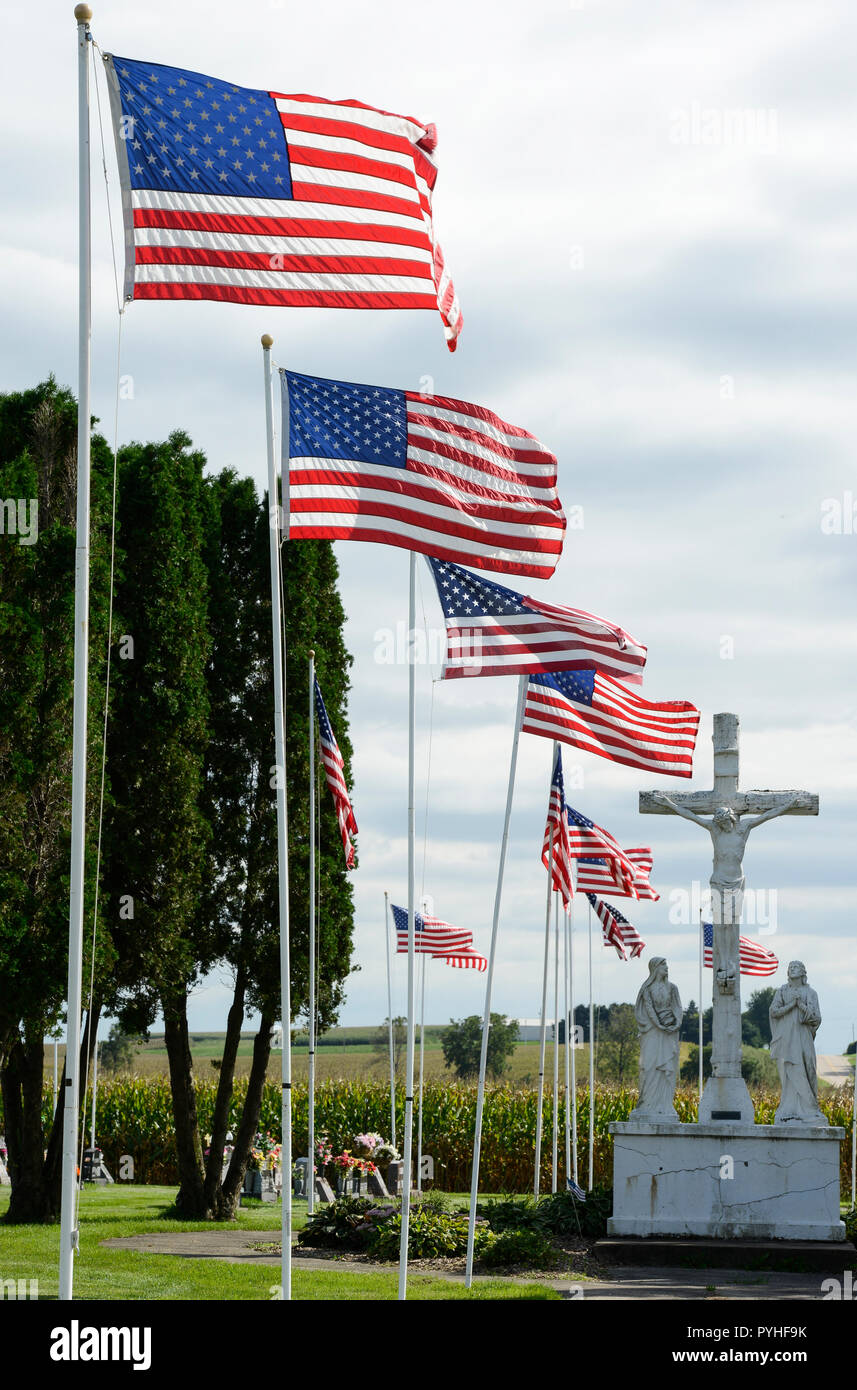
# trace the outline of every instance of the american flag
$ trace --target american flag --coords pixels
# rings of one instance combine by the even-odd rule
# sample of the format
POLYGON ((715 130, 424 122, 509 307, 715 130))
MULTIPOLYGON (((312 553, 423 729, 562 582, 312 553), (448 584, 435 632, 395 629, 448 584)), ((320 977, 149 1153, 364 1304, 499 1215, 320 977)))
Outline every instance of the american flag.
MULTIPOLYGON (((742 975, 767 976, 775 973, 779 967, 779 961, 773 953, 746 937, 739 936, 739 951, 740 959, 739 970, 742 975)), ((713 968, 713 925, 706 922, 703 926, 703 963, 705 967, 713 968)))
POLYGON ((529 677, 522 731, 559 740, 620 764, 659 773, 691 777, 693 755, 700 717, 699 711, 687 702, 650 703, 600 672, 568 671, 529 677))
POLYGON ((289 445, 290 536, 295 539, 342 539, 380 542, 486 569, 549 577, 557 564, 563 545, 565 519, 556 489, 556 458, 534 437, 476 405, 441 397, 423 397, 413 392, 323 379, 283 370, 283 438, 289 445))
POLYGON ((333 797, 344 848, 347 868, 354 868, 355 855, 351 837, 359 833, 344 776, 344 763, 330 724, 317 678, 314 686, 321 752, 327 782, 333 797))
MULTIPOLYGON (((610 833, 573 808, 565 804, 568 837, 571 855, 579 861, 595 858, 607 861, 612 873, 611 885, 617 883, 623 886, 622 896, 636 897, 637 866, 610 833)), ((578 867, 578 890, 580 888, 578 867)))
POLYGON ((567 1179, 567 1190, 578 1200, 582 1202, 586 1202, 586 1195, 583 1189, 571 1179, 567 1179))
POLYGON ((645 948, 645 943, 632 925, 617 908, 588 892, 587 897, 602 924, 604 946, 613 946, 622 960, 639 956, 645 948))
POLYGON ((481 973, 486 971, 488 962, 486 957, 473 950, 463 950, 453 954, 445 954, 437 955, 436 958, 445 961, 447 965, 459 968, 475 969, 481 973))
MULTIPOLYGON (((451 926, 442 920, 429 915, 416 912, 415 917, 415 952, 436 955, 446 955, 452 952, 458 953, 472 949, 473 945, 472 932, 451 926)), ((391 904, 397 936, 397 953, 408 953, 408 910, 391 904)))
POLYGON ((619 626, 580 609, 557 607, 519 594, 449 562, 429 559, 446 623, 447 646, 442 678, 477 676, 516 675, 568 669, 597 669, 630 683, 640 684, 647 649, 619 626))
POLYGON ((574 891, 573 860, 566 809, 562 771, 561 750, 557 746, 550 790, 549 805, 542 852, 542 862, 551 873, 553 889, 560 892, 567 911, 572 900, 574 891))
POLYGON ((625 850, 625 854, 637 870, 633 885, 633 893, 626 892, 626 881, 616 872, 612 862, 601 858, 580 857, 577 861, 577 892, 609 893, 620 896, 630 896, 640 900, 658 901, 660 896, 648 882, 653 861, 652 852, 647 846, 625 850))
POLYGON ((432 197, 437 175, 433 154, 437 139, 434 126, 357 102, 247 88, 187 70, 106 55, 126 230, 125 296, 129 299, 209 299, 261 305, 371 309, 439 309, 448 345, 454 351, 462 320, 457 298, 433 229, 432 197))

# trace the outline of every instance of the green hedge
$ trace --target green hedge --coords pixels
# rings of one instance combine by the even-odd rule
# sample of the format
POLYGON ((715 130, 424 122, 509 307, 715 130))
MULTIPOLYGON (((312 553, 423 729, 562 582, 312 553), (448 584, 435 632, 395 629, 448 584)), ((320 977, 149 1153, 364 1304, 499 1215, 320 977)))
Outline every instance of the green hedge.
MULTIPOLYGON (((132 1155, 136 1182, 171 1184, 178 1183, 170 1089, 167 1077, 127 1078, 101 1082, 98 1089, 97 1136, 112 1174, 118 1175, 120 1155, 132 1155)), ((486 1089, 479 1189, 488 1192, 524 1192, 532 1187, 537 1091, 493 1084, 486 1089)), ((424 1089, 423 1150, 435 1160, 435 1185, 449 1192, 469 1189, 476 1099, 476 1084, 430 1082, 424 1089)), ((327 1134, 337 1152, 350 1145, 355 1132, 376 1131, 389 1138, 390 1120, 389 1088, 379 1081, 340 1080, 322 1082, 316 1086, 315 1135, 327 1134)), ((636 1088, 597 1085, 595 1109, 594 1174, 596 1183, 612 1183, 610 1121, 627 1119, 637 1099, 636 1088)), ((293 1146, 295 1157, 307 1152, 307 1084, 298 1082, 293 1088, 293 1146)), ((831 1122, 850 1130, 852 1098, 849 1087, 827 1092, 819 1104, 831 1122)), ((580 1173, 588 1173, 589 1091, 582 1085, 576 1094, 580 1173)), ((274 1081, 265 1083, 259 1127, 280 1136, 280 1085, 274 1081)), ((200 1132, 210 1132, 217 1079, 198 1081, 196 1088, 200 1132)), ((552 1100, 546 1095, 543 1108, 542 1190, 549 1190, 552 1100)), ((779 1097, 776 1091, 757 1091, 754 1096, 757 1122, 772 1124, 779 1097)), ((694 1122, 697 1112, 696 1089, 687 1087, 678 1091, 675 1105, 681 1121, 694 1122)), ((246 1090, 246 1078, 237 1079, 228 1127, 236 1130, 246 1090)), ((850 1143, 841 1145, 842 1192, 850 1191, 850 1143)), ((400 1148, 404 1129, 404 1090, 400 1087, 397 1096, 397 1138, 400 1148)), ((560 1185, 564 1178, 564 1105, 560 1104, 560 1185)), ((48 1125, 52 1111, 52 1090, 45 1090, 44 1119, 48 1125)))

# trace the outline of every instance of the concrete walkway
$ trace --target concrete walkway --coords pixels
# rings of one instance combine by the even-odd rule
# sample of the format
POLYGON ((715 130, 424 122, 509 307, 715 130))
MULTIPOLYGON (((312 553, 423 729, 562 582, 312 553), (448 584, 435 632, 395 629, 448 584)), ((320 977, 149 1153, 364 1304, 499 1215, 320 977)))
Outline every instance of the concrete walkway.
MULTIPOLYGON (((607 1278, 597 1280, 581 1279, 571 1272, 562 1277, 535 1275, 503 1276, 480 1276, 480 1280, 499 1278, 504 1282, 546 1284, 571 1300, 597 1301, 610 1300, 752 1300, 821 1300, 824 1296, 822 1274, 755 1273, 725 1270, 696 1270, 615 1266, 607 1278)), ((100 1242, 105 1247, 184 1257, 279 1266, 280 1256, 252 1249, 254 1244, 280 1241, 280 1229, 269 1231, 246 1231, 229 1230, 146 1234, 125 1238, 113 1238, 100 1242)), ((313 1271, 330 1271, 338 1262, 320 1258, 296 1256, 292 1268, 313 1271)), ((413 1267, 413 1275, 446 1279, 464 1285, 464 1273, 413 1267)), ((350 1260, 337 1265, 354 1273, 377 1272, 396 1267, 350 1260)))

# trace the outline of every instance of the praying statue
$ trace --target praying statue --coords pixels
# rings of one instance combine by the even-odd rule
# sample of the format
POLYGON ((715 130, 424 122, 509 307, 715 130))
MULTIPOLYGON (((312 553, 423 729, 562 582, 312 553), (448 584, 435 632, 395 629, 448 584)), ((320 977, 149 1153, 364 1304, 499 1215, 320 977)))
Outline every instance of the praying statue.
POLYGON ((829 1122, 818 1107, 816 1058, 814 1041, 821 1019, 817 993, 808 986, 805 965, 800 961, 791 961, 788 966, 788 981, 777 989, 770 1007, 771 1039, 770 1052, 777 1062, 781 1084, 781 1100, 775 1116, 775 1124, 798 1123, 827 1126, 829 1122))
POLYGON ((669 981, 667 962, 663 957, 653 957, 649 962, 649 976, 639 991, 635 1006, 635 1015, 639 1030, 640 1044, 639 1077, 639 1101, 630 1118, 679 1122, 673 1103, 679 1066, 680 1034, 683 1011, 677 987, 669 981))

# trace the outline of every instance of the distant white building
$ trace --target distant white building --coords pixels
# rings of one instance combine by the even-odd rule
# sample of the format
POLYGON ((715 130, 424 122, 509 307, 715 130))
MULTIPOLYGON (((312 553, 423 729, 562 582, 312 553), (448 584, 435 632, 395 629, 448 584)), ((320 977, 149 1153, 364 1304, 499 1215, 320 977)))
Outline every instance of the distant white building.
MULTIPOLYGON (((535 1019, 518 1019, 519 1035, 519 1041, 539 1041, 541 1034, 541 1020, 537 1018, 535 1019)), ((553 1022, 549 1019, 547 1025, 547 1037, 553 1038, 553 1022)))

